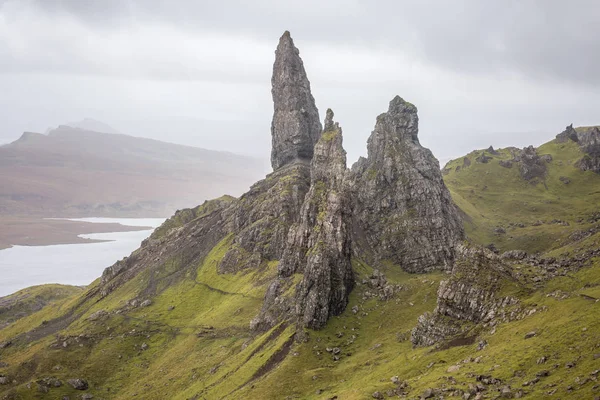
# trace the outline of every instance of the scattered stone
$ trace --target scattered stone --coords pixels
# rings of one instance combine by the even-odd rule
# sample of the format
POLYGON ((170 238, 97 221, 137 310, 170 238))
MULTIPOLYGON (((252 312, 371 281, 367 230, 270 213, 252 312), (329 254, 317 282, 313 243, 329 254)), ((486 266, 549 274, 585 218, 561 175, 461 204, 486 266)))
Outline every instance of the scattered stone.
POLYGON ((536 373, 536 377, 546 377, 550 375, 550 372, 547 370, 544 370, 540 371, 536 373))
POLYGON ((146 350, 150 347, 149 346, 148 344, 144 342, 145 343, 142 343, 141 347, 140 345, 141 350, 145 351, 146 350))
POLYGON ((66 381, 75 389, 78 390, 87 390, 88 388, 88 384, 86 380, 78 378, 73 378, 75 379, 70 379, 66 381))
POLYGON ((506 398, 512 398, 513 396, 512 390, 511 390, 510 386, 504 386, 500 388, 500 391, 501 397, 506 398))
POLYGON ((399 376, 392 376, 394 377, 390 377, 392 378, 390 379, 392 383, 396 385, 400 383, 399 376))
POLYGON ((537 364, 543 364, 547 362, 547 357, 545 356, 543 356, 539 358, 538 357, 537 364))
POLYGON ((93 399, 94 396, 91 394, 86 393, 81 395, 81 400, 89 400, 93 399))
POLYGON ((97 320, 105 318, 107 315, 108 317, 108 312, 105 310, 100 310, 91 314, 88 318, 89 321, 97 321, 97 320))
POLYGON ((493 157, 488 156, 484 153, 486 152, 481 152, 481 154, 474 160, 479 163, 485 163, 483 164, 490 162, 488 161, 493 159, 493 157))
POLYGON ((447 370, 448 373, 455 373, 459 371, 460 369, 460 365, 451 365, 447 370))
POLYGON ((499 165, 505 168, 512 168, 513 164, 513 162, 509 160, 499 160, 499 165))
POLYGON ((173 305, 169 306, 167 310, 170 311, 174 310, 175 308, 175 306, 171 306, 173 305))
MULTIPOLYGON (((531 331, 527 333, 526 333, 524 337, 526 339, 532 338, 536 336, 537 334, 537 332, 535 331, 531 331)), ((534 280, 535 282, 535 277, 534 280)))
POLYGON ((5 385, 10 383, 10 381, 9 377, 4 375, 0 375, 0 385, 5 385))
POLYGON ((372 396, 373 399, 377 399, 379 400, 384 399, 384 395, 381 392, 377 391, 373 393, 372 396))
POLYGON ((433 398, 435 395, 434 390, 430 388, 427 388, 423 393, 421 397, 422 399, 426 399, 433 398))
POLYGON ((4 349, 10 346, 13 343, 10 341, 3 341, 5 342, 0 342, 0 349, 4 349))
POLYGON ((483 341, 479 341, 477 348, 478 351, 480 351, 484 349, 488 346, 488 342, 485 340, 481 340, 483 341))
POLYGON ((151 305, 152 303, 153 302, 149 299, 147 299, 142 302, 141 301, 140 307, 147 307, 151 305))
POLYGON ((356 304, 355 306, 353 306, 351 310, 353 314, 357 314, 359 310, 359 308, 356 304))
POLYGON ((567 185, 571 182, 570 178, 562 176, 560 176, 559 179, 560 181, 566 185, 567 185))

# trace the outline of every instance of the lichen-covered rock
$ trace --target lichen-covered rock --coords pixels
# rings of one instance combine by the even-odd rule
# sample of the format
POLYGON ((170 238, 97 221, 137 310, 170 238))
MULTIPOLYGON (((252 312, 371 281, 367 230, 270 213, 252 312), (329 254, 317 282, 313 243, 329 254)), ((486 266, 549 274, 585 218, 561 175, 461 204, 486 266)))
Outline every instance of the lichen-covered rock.
POLYGON ((324 132, 314 149, 314 157, 311 164, 311 185, 301 209, 299 222, 290 229, 285 250, 278 269, 279 278, 269 287, 261 313, 253 323, 255 327, 267 328, 283 316, 294 314, 300 326, 315 329, 323 327, 330 316, 340 314, 345 308, 348 302, 348 296, 354 284, 351 263, 351 203, 344 183, 346 168, 346 154, 342 146, 342 131, 338 124, 333 122, 333 112, 328 109, 324 132), (302 278, 296 288, 292 306, 291 298, 283 299, 283 293, 291 286, 290 278, 295 274, 302 274, 302 278))
POLYGON ((568 126, 567 126, 564 131, 556 135, 556 138, 557 142, 562 143, 566 142, 570 140, 576 142, 580 141, 579 140, 578 135, 572 124, 568 126))
POLYGON ((310 84, 305 71, 303 63, 288 31, 286 31, 280 39, 273 68, 272 85, 272 95, 274 103, 274 112, 271 129, 272 137, 272 144, 271 161, 274 171, 295 160, 311 161, 313 154, 314 146, 319 138, 322 129, 317 108, 310 89, 310 84))
POLYGON ((522 178, 533 183, 544 179, 547 173, 546 160, 539 156, 536 150, 533 146, 528 146, 517 152, 513 161, 519 162, 519 170, 522 178))
POLYGON ((288 231, 291 226, 298 221, 303 202, 310 185, 310 166, 302 162, 298 162, 280 168, 252 186, 228 211, 228 230, 234 234, 232 243, 218 267, 221 273, 232 273, 243 269, 259 267, 263 262, 280 259, 286 246, 288 231))
POLYGON ((352 181, 355 203, 354 239, 355 253, 373 263, 383 260, 389 260, 410 272, 425 272, 437 269, 450 269, 454 258, 454 245, 464 237, 462 222, 458 212, 443 181, 438 162, 429 150, 421 146, 418 139, 418 119, 416 107, 397 96, 390 103, 388 112, 378 116, 375 128, 368 140, 368 157, 360 159, 352 168, 352 181))
POLYGON ((585 154, 584 157, 576 162, 576 166, 583 171, 592 171, 600 174, 600 130, 598 127, 594 127, 585 131, 579 135, 579 142, 581 149, 585 154))
POLYGON ((429 346, 448 339, 461 333, 469 323, 476 324, 492 321, 502 313, 506 307, 517 304, 517 300, 511 297, 502 296, 498 294, 502 278, 512 279, 509 273, 510 268, 503 264, 500 257, 483 248, 469 248, 459 244, 457 248, 457 260, 452 270, 452 274, 450 278, 441 282, 438 291, 437 305, 433 313, 426 313, 419 318, 418 323, 411 333, 411 340, 414 346, 429 346))

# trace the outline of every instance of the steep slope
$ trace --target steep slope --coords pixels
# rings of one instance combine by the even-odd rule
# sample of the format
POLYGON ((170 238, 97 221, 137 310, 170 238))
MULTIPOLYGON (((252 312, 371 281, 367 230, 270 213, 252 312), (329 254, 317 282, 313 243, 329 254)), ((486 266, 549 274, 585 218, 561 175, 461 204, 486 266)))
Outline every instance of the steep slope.
POLYGON ((0 147, 0 214, 14 214, 50 216, 165 216, 176 210, 225 193, 239 195, 254 181, 264 175, 264 167, 258 160, 233 154, 177 145, 124 135, 94 132, 66 126, 61 126, 48 134, 24 133, 18 141, 0 147))

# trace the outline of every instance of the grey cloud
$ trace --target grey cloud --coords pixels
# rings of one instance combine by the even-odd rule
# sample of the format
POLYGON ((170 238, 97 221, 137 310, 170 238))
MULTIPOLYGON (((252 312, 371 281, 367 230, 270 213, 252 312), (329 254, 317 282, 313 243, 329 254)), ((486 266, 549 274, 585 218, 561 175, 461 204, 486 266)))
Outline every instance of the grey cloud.
POLYGON ((444 68, 450 68, 463 73, 492 74, 502 71, 521 74, 531 79, 544 79, 596 85, 600 84, 600 74, 596 73, 600 60, 600 43, 595 32, 600 21, 600 8, 595 0, 541 0, 493 2, 474 0, 367 1, 328 1, 306 0, 302 2, 246 1, 220 1, 106 0, 101 2, 90 0, 34 0, 34 4, 41 10, 59 15, 69 14, 96 27, 120 27, 143 21, 156 21, 196 31, 243 35, 271 42, 286 29, 306 41, 342 44, 359 47, 387 46, 391 51, 411 52, 444 68))
POLYGON ((269 156, 271 104, 270 75, 276 41, 284 30, 290 30, 302 54, 320 111, 332 106, 343 128, 350 161, 365 153, 365 142, 379 113, 387 110, 387 102, 397 93, 418 106, 421 120, 421 139, 441 160, 458 156, 478 147, 541 144, 573 122, 577 125, 598 124, 600 74, 596 73, 600 52, 595 28, 600 20, 600 8, 592 1, 466 1, 412 1, 306 0, 299 2, 257 0, 253 1, 65 0, 0 0, 0 109, 5 113, 0 129, 0 142, 16 139, 23 130, 45 131, 48 126, 89 117, 106 122, 122 132, 182 143, 269 156))

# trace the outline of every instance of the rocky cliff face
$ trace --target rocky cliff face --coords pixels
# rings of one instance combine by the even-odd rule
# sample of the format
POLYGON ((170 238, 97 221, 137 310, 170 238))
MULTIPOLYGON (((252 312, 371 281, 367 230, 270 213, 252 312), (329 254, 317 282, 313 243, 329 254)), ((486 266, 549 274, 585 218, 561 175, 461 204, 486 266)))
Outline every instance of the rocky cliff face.
POLYGON ((315 145, 320 136, 322 129, 318 113, 303 63, 288 31, 286 31, 280 39, 273 68, 272 85, 272 95, 274 103, 274 112, 271 129, 272 137, 272 144, 271 161, 273 169, 275 170, 295 160, 303 160, 309 162, 312 158, 315 145))
POLYGON ((454 246, 464 235, 460 217, 443 182, 438 162, 429 150, 421 146, 418 139, 418 119, 416 107, 397 96, 390 103, 388 112, 378 116, 375 128, 368 140, 368 157, 360 159, 352 168, 352 183, 355 201, 355 213, 354 236, 356 245, 355 249, 372 262, 389 260, 410 272, 424 272, 436 269, 450 269, 454 256, 454 246))
POLYGON ((501 262, 500 257, 485 249, 471 248, 460 245, 457 249, 457 259, 449 279, 441 282, 438 291, 437 308, 431 313, 427 313, 419 317, 418 323, 411 333, 411 340, 414 346, 430 346, 466 332, 475 324, 492 322, 497 318, 505 318, 509 307, 517 304, 517 300, 509 296, 498 295, 501 279, 512 279, 509 273, 509 269, 501 262))
POLYGON ((342 146, 342 131, 338 124, 333 122, 333 112, 328 109, 324 131, 314 150, 314 157, 311 164, 311 185, 301 209, 299 222, 291 227, 285 249, 278 268, 278 279, 269 287, 261 314, 252 322, 256 327, 269 327, 284 317, 294 316, 301 327, 316 329, 323 327, 330 316, 340 314, 345 308, 348 302, 348 296, 354 284, 351 262, 351 201, 345 184, 346 154, 342 146), (295 295, 289 294, 289 290, 295 282, 294 275, 300 279, 295 289, 295 295))
POLYGON ((593 171, 600 174, 600 129, 597 127, 593 127, 580 134, 578 140, 582 150, 585 154, 583 158, 576 163, 577 167, 584 171, 593 171))

